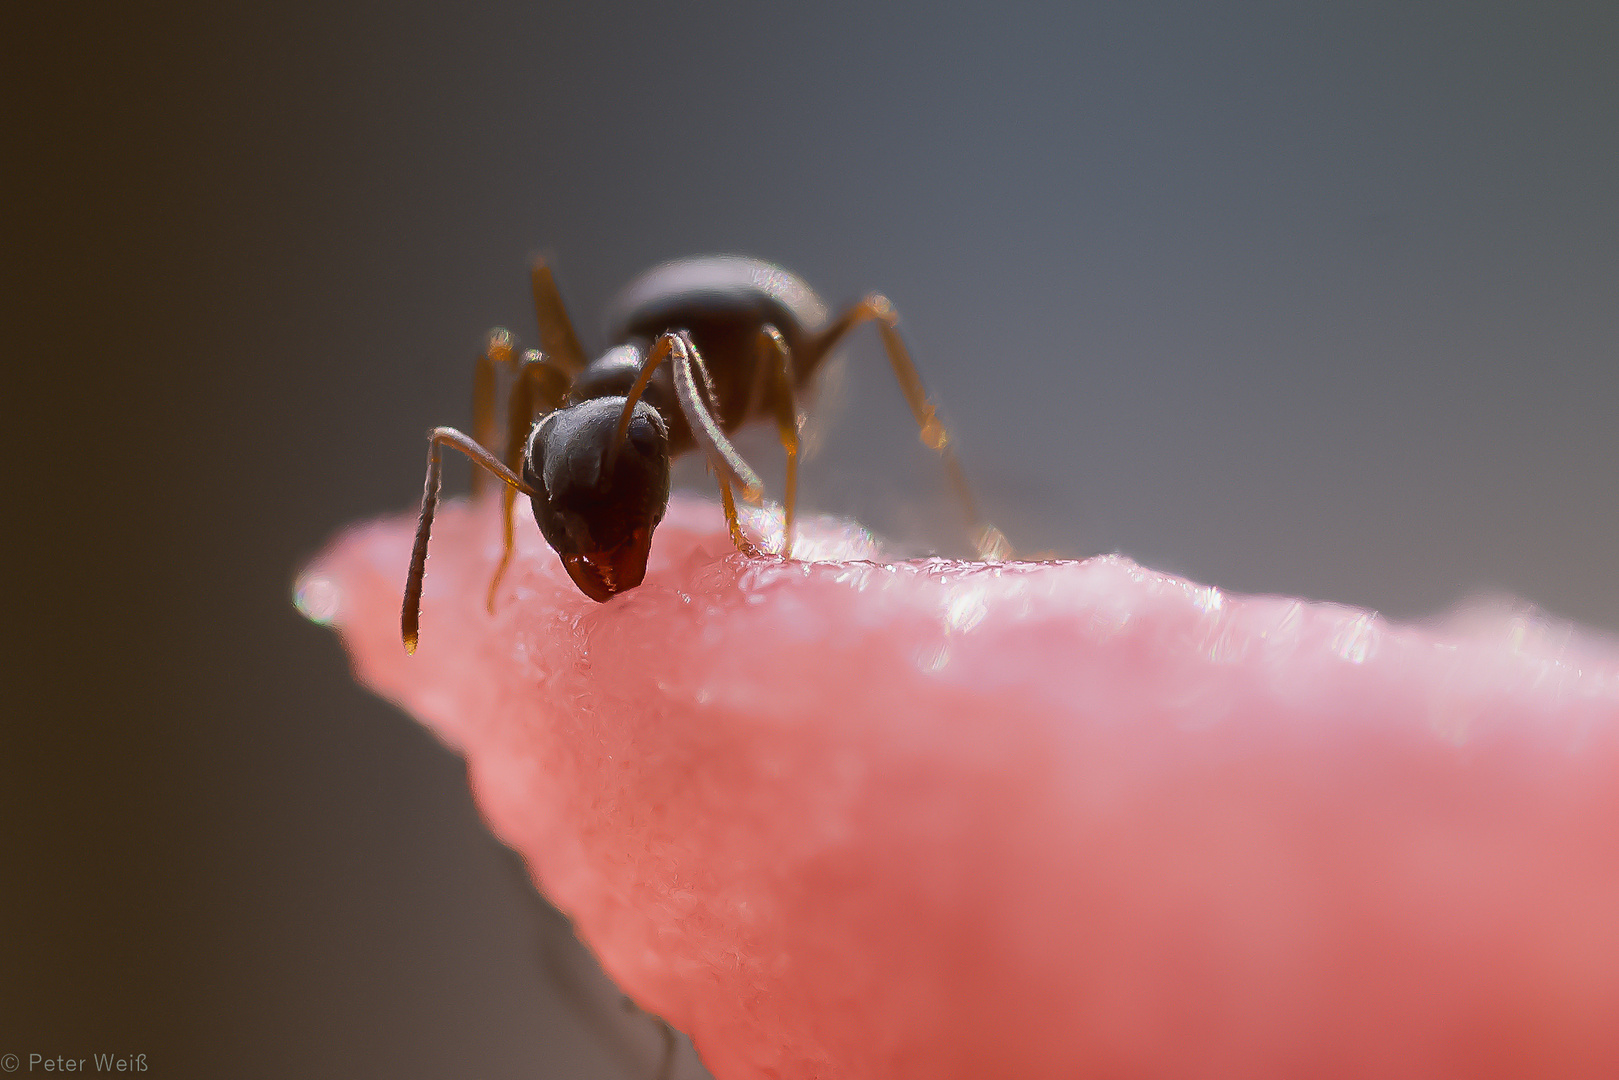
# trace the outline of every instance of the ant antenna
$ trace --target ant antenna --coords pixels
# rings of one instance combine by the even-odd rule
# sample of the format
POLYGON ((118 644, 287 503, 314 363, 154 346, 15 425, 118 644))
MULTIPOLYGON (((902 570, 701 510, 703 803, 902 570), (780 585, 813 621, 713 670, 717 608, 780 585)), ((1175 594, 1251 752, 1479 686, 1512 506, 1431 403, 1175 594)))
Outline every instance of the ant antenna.
POLYGON ((456 429, 438 426, 429 433, 430 443, 423 497, 406 584, 401 616, 402 639, 407 653, 414 653, 418 644, 420 608, 428 540, 440 492, 442 468, 440 445, 447 445, 459 451, 512 488, 532 498, 540 494, 479 444, 456 429))
POLYGON ((663 334, 647 354, 638 377, 628 393, 614 437, 605 449, 602 466, 603 476, 610 476, 621 446, 627 442, 629 428, 636 403, 641 399, 658 366, 668 358, 674 356, 674 381, 679 404, 698 445, 728 479, 739 487, 746 501, 757 503, 763 496, 763 483, 730 442, 714 416, 713 392, 706 368, 687 330, 663 334), (704 393, 699 392, 693 368, 701 375, 704 393))

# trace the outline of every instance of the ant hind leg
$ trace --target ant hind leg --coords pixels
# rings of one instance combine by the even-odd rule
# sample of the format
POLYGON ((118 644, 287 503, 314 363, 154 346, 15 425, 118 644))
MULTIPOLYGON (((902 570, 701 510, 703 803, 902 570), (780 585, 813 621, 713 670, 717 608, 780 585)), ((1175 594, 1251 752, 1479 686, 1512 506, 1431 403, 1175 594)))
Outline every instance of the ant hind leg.
POLYGON ((982 517, 962 469, 953 451, 949 434, 938 417, 935 407, 928 397, 918 371, 897 329, 898 315, 890 301, 880 294, 872 293, 853 306, 821 333, 815 343, 815 357, 823 357, 853 330, 868 322, 875 323, 895 376, 918 424, 921 441, 939 454, 951 485, 973 531, 972 542, 982 559, 1003 559, 1011 557, 1012 549, 1002 532, 982 517))

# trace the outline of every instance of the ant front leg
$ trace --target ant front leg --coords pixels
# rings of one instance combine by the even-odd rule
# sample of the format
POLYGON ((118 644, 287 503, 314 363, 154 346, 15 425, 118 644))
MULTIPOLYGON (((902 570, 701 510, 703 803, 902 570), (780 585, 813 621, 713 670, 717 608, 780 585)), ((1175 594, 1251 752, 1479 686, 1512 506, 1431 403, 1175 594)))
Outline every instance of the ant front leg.
POLYGON ((726 519, 730 537, 737 551, 749 557, 756 557, 762 555, 760 549, 749 540, 742 529, 730 481, 722 475, 716 477, 720 491, 722 507, 726 519))
POLYGON ((1011 547, 1001 531, 981 516, 964 473, 950 445, 951 440, 926 392, 917 369, 897 329, 898 316, 890 300, 873 292, 851 308, 819 335, 815 345, 815 356, 823 357, 854 329, 868 322, 876 324, 894 374, 918 424, 921 441, 939 454, 952 487, 973 531, 973 544, 982 559, 1003 559, 1011 557, 1011 547))
POLYGON ((744 554, 757 555, 759 550, 742 534, 732 490, 733 483, 748 502, 757 504, 763 497, 763 483, 737 451, 723 431, 717 415, 718 404, 707 369, 687 331, 664 333, 649 351, 627 396, 615 436, 609 443, 604 455, 603 472, 610 472, 621 444, 625 441, 635 405, 645 391, 659 365, 668 359, 674 363, 673 378, 677 399, 694 439, 718 480, 727 521, 734 545, 744 554))
POLYGON ((785 559, 791 559, 794 531, 798 467, 800 452, 800 419, 795 398, 795 381, 790 347, 783 336, 775 326, 768 324, 761 329, 757 343, 758 360, 756 368, 755 403, 762 397, 761 391, 767 380, 773 383, 774 393, 768 395, 775 413, 779 436, 786 456, 783 538, 780 554, 785 559))
POLYGON ((718 405, 707 370, 687 332, 665 332, 647 353, 635 382, 627 394, 615 435, 604 452, 603 473, 611 473, 619 449, 625 443, 634 409, 661 363, 672 357, 675 363, 673 373, 677 399, 698 447, 703 450, 710 466, 739 487, 746 501, 757 503, 763 496, 762 482, 725 435, 718 420, 718 405), (693 379, 692 365, 703 382, 700 394, 693 379))
POLYGON ((733 544, 743 555, 756 556, 761 553, 743 534, 735 505, 732 484, 738 486, 745 501, 756 504, 763 498, 763 484, 724 434, 717 416, 718 406, 710 377, 698 351, 686 332, 667 334, 659 342, 669 341, 676 395, 697 444, 704 452, 719 484, 722 503, 733 544))

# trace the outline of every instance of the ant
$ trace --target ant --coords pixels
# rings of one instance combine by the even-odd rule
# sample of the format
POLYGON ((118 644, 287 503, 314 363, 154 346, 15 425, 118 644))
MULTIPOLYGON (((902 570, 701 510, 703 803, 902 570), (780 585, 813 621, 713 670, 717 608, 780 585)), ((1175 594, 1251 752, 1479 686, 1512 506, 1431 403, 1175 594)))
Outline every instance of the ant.
MULTIPOLYGON (((756 505, 763 497, 763 485, 726 436, 746 424, 773 415, 786 456, 783 557, 790 559, 796 498, 800 419, 796 398, 836 346, 856 327, 875 322, 898 383, 915 417, 922 442, 939 454, 984 558, 1002 558, 1010 553, 1003 534, 981 518, 961 468, 896 327, 899 318, 887 298, 871 293, 836 319, 801 279, 776 265, 743 257, 709 256, 672 261, 646 272, 626 287, 609 314, 610 340, 619 343, 588 364, 548 265, 538 260, 531 269, 531 282, 543 351, 517 352, 511 334, 500 328, 491 332, 475 367, 473 436, 448 427, 433 428, 420 515, 404 595, 401 625, 406 652, 415 652, 427 545, 441 484, 440 446, 451 446, 502 482, 503 555, 489 587, 488 608, 514 551, 513 512, 517 493, 529 496, 538 527, 581 592, 600 603, 643 582, 653 532, 670 499, 670 458, 700 449, 716 477, 732 542, 743 554, 759 554, 740 529, 733 492, 756 505), (494 456, 497 369, 512 375, 504 456, 494 456)), ((482 489, 483 474, 474 470, 474 495, 482 489)))

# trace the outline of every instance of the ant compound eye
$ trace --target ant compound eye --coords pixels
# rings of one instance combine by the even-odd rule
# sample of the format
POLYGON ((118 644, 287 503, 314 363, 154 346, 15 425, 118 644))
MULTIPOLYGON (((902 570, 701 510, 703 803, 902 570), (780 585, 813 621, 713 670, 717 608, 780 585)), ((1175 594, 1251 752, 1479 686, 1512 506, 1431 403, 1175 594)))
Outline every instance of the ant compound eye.
POLYGON ((627 449, 642 459, 655 462, 661 454, 666 463, 668 455, 668 433, 663 421, 655 411, 647 409, 644 415, 639 408, 632 420, 627 436, 627 449))
POLYGON ((644 402, 637 402, 625 441, 613 450, 625 401, 621 396, 582 401, 544 417, 531 434, 524 476, 542 495, 533 501, 536 520, 549 543, 560 554, 590 556, 623 548, 626 544, 645 545, 667 506, 670 491, 668 431, 660 414, 644 402))

